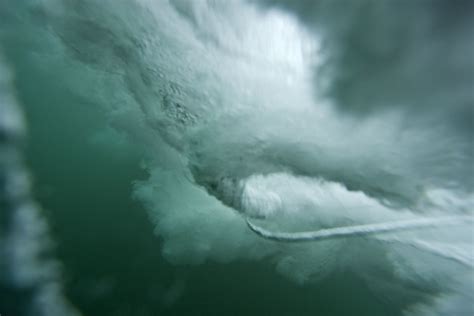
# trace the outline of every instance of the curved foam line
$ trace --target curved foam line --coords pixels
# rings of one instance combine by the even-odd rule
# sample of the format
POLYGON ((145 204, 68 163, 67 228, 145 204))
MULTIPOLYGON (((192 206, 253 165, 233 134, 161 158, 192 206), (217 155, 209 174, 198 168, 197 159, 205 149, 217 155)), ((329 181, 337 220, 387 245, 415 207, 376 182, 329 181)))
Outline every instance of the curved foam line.
POLYGON ((373 224, 348 226, 317 230, 318 231, 311 231, 290 233, 286 232, 272 232, 267 230, 252 223, 249 218, 245 219, 250 229, 258 235, 266 239, 284 242, 294 242, 317 241, 348 237, 359 237, 390 232, 401 231, 424 228, 430 228, 442 226, 463 224, 474 221, 474 217, 470 216, 453 216, 449 217, 445 217, 429 218, 406 220, 390 222, 385 222, 373 224))

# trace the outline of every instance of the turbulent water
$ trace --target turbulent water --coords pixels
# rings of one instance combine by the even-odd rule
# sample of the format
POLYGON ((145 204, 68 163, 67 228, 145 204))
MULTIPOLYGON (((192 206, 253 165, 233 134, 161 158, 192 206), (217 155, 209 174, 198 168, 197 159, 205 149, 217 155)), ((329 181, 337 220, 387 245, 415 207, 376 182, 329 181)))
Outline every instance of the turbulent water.
POLYGON ((158 314, 235 315, 253 314, 310 315, 474 315, 474 259, 473 236, 474 176, 473 163, 474 7, 470 1, 267 0, 257 1, 46 0, 0 1, 0 94, 2 179, 13 169, 25 172, 24 160, 33 174, 33 194, 45 209, 19 213, 10 200, 11 186, 2 180, 3 191, 0 239, 1 267, 0 316, 16 313, 54 315, 154 315, 158 314), (15 123, 16 104, 25 111, 28 145, 19 159, 19 140, 5 132, 15 123), (61 270, 54 259, 42 260, 39 248, 51 248, 46 237, 55 239, 61 270), (39 233, 28 233, 32 240, 19 238, 39 225, 39 233), (46 232, 48 219, 53 233, 46 232))

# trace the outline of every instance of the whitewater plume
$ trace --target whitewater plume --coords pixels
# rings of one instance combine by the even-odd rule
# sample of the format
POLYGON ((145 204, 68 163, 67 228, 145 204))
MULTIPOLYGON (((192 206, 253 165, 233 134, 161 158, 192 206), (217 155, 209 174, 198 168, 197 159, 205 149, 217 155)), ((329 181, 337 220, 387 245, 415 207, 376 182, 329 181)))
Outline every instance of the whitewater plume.
POLYGON ((7 61, 22 72, 36 73, 31 80, 44 83, 41 93, 65 93, 77 106, 99 108, 118 139, 134 145, 149 178, 133 182, 133 196, 146 208, 164 247, 158 250, 173 264, 200 264, 205 262, 262 261, 297 283, 317 282, 337 271, 350 271, 365 281, 377 297, 401 297, 411 288, 415 297, 425 297, 424 303, 406 309, 407 314, 435 310, 442 314, 453 309, 450 299, 462 306, 458 314, 473 312, 469 306, 473 291, 464 284, 472 278, 472 214, 474 203, 472 97, 473 70, 472 5, 460 0, 449 10, 443 2, 347 1, 163 1, 140 0, 68 1, 46 0, 21 2, 3 1, 0 7, 0 39, 7 61), (314 243, 275 243, 261 238, 256 233, 271 240, 320 240, 314 243), (383 273, 373 275, 369 268, 376 265, 383 273), (384 275, 392 275, 396 282, 386 282, 384 275))

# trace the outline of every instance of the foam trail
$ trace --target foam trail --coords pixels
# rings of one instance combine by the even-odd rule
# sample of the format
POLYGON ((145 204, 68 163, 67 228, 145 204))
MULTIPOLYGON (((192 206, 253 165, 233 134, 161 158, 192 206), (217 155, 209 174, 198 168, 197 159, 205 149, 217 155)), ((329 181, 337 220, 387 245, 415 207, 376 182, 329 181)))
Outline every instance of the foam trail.
POLYGON ((425 228, 431 228, 450 225, 460 225, 472 222, 473 216, 451 216, 449 217, 426 218, 420 219, 398 221, 364 225, 358 225, 325 229, 313 231, 291 233, 285 232, 272 232, 264 229, 254 224, 247 217, 246 221, 249 228, 258 235, 264 238, 277 241, 289 242, 319 241, 323 240, 347 237, 361 237, 376 234, 425 228))

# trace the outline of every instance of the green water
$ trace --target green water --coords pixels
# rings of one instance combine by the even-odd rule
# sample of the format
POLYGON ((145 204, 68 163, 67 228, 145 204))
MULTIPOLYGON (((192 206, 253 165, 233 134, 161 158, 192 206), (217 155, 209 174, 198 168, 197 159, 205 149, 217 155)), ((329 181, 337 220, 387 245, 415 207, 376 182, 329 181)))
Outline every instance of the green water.
MULTIPOLYGON (((30 304, 48 309, 62 294, 84 316, 203 315, 339 315, 472 316, 473 253, 472 214, 474 203, 472 83, 474 79, 473 45, 470 36, 472 4, 458 0, 451 8, 441 2, 351 1, 147 1, 44 0, 0 2, 0 66, 11 71, 11 78, 0 72, 0 107, 5 95, 13 95, 26 117, 27 143, 21 152, 32 178, 32 194, 48 224, 54 245, 51 257, 59 260, 61 275, 41 277, 44 261, 35 261, 35 248, 48 248, 42 240, 27 240, 30 244, 14 244, 22 238, 1 239, 31 232, 7 220, 19 211, 13 206, 0 215, 0 227, 14 227, 0 233, 0 267, 7 266, 9 272, 0 271, 0 316, 24 312, 30 304), (246 217, 272 232, 293 232, 421 219, 449 215, 472 219, 453 227, 440 225, 423 230, 305 243, 270 242, 254 234, 245 224, 246 217), (50 301, 31 302, 41 294, 53 283, 59 289, 50 301), (32 273, 34 281, 25 285, 17 275, 32 273)), ((7 171, 0 159, 0 193, 8 198, 7 171)), ((17 143, 1 135, 0 142, 17 150, 17 143)), ((34 227, 39 221, 26 216, 24 220, 34 227)))
POLYGON ((298 285, 281 276, 265 262, 248 262, 242 261, 225 264, 209 262, 199 266, 171 265, 161 255, 161 241, 153 232, 153 227, 142 205, 132 198, 132 181, 146 178, 147 174, 140 166, 140 156, 127 144, 106 144, 94 138, 95 133, 105 124, 105 118, 98 109, 79 102, 65 92, 51 87, 49 82, 28 73, 18 72, 16 79, 20 99, 24 105, 29 126, 29 136, 26 156, 33 175, 35 196, 44 209, 52 229, 58 259, 62 262, 67 296, 84 315, 313 315, 399 315, 409 301, 405 297, 393 302, 374 297, 364 283, 350 272, 339 271, 317 284, 298 285))
POLYGON ((131 197, 133 181, 147 177, 146 172, 140 168, 140 158, 127 144, 108 146, 92 141, 95 131, 105 122, 99 110, 86 105, 64 102, 72 99, 58 93, 49 93, 39 100, 37 96, 44 81, 18 75, 17 81, 29 124, 29 137, 27 150, 28 164, 34 177, 34 190, 38 201, 44 208, 57 244, 57 256, 62 261, 67 296, 76 307, 86 315, 374 315, 399 315, 408 300, 390 302, 374 297, 362 281, 349 272, 340 271, 316 284, 297 285, 268 268, 268 262, 249 262, 241 261, 228 264, 207 263, 199 266, 177 266, 169 264, 160 254, 161 244, 143 207, 131 197))

